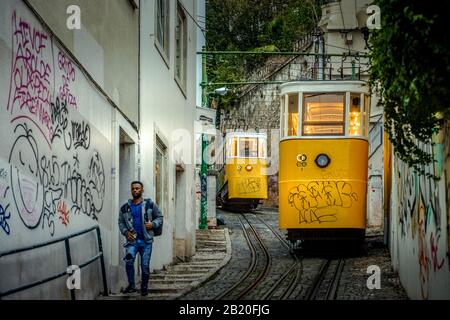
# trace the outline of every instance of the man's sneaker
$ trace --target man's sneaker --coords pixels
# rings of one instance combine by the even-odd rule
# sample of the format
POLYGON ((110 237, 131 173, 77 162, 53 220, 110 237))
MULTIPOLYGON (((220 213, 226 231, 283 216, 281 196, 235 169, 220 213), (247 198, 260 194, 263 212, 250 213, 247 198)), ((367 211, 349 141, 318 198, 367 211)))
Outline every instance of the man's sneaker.
POLYGON ((129 285, 126 289, 124 289, 123 293, 126 294, 133 293, 137 291, 137 289, 136 288, 129 285))
POLYGON ((143 296, 147 296, 148 294, 148 288, 144 288, 146 287, 142 288, 141 289, 141 295, 143 296))

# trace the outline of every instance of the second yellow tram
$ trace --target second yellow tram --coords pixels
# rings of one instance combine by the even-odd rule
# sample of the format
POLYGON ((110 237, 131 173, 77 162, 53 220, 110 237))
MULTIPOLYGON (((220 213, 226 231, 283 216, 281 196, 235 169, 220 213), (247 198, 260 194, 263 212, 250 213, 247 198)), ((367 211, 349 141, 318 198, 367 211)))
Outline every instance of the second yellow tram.
POLYGON ((263 133, 237 132, 231 132, 226 134, 224 151, 224 167, 218 178, 217 202, 222 208, 241 211, 247 211, 255 209, 262 199, 267 199, 268 194, 267 171, 267 135, 263 133))
POLYGON ((304 81, 281 84, 281 126, 279 184, 279 227, 287 230, 287 238, 292 242, 308 240, 325 240, 354 239, 363 240, 365 235, 368 164, 368 143, 369 97, 368 88, 361 81, 304 81))

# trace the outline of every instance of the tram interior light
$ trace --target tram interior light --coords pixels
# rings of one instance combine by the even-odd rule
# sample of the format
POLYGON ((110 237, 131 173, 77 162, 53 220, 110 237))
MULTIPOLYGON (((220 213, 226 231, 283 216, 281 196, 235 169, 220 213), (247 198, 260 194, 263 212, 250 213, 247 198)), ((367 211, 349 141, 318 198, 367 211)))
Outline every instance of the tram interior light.
POLYGON ((350 135, 359 135, 360 133, 360 113, 358 112, 351 112, 350 115, 350 135))

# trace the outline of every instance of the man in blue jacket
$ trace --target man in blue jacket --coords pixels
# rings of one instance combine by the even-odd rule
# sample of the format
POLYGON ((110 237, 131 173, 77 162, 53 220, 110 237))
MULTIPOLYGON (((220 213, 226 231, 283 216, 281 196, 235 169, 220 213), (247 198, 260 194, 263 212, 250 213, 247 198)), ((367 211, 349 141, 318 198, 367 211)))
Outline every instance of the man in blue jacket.
POLYGON ((142 182, 134 180, 131 184, 131 192, 133 199, 128 200, 120 209, 118 222, 120 232, 126 237, 127 241, 124 245, 126 249, 126 254, 124 259, 126 263, 126 270, 129 286, 122 292, 127 293, 132 293, 137 291, 135 284, 134 262, 138 252, 141 256, 141 270, 142 274, 141 285, 141 295, 145 297, 148 293, 148 285, 150 273, 150 261, 152 250, 153 239, 154 235, 160 235, 163 223, 163 217, 160 211, 154 202, 150 199, 144 199, 143 194, 144 190, 142 182))

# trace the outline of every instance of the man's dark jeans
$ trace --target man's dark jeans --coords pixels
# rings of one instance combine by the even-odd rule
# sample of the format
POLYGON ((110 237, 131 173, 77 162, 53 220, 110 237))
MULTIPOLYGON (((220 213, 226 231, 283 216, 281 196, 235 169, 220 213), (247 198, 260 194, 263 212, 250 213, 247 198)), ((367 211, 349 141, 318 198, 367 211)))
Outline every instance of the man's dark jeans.
POLYGON ((133 242, 127 244, 126 249, 126 254, 124 259, 126 262, 126 271, 128 279, 129 285, 135 289, 135 275, 134 262, 138 252, 141 256, 141 269, 142 275, 141 284, 141 288, 147 288, 149 280, 150 272, 150 261, 152 250, 152 243, 147 243, 143 240, 137 239, 133 242))

